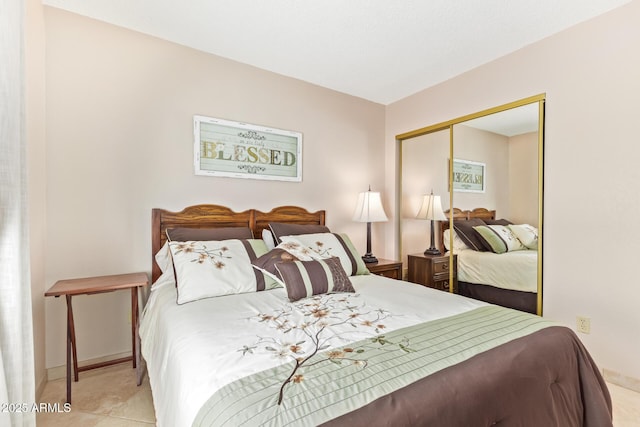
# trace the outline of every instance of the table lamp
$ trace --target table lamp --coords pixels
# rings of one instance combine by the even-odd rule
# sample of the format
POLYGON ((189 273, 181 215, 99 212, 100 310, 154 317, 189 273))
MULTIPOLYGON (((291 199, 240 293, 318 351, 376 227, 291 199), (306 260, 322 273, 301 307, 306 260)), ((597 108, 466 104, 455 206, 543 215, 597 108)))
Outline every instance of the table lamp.
POLYGON ((367 223, 367 244, 366 253, 362 258, 365 263, 374 263, 378 262, 377 258, 372 254, 371 247, 371 222, 383 222, 388 220, 386 215, 382 206, 380 194, 379 192, 372 192, 369 186, 369 190, 364 192, 359 193, 357 202, 353 217, 353 221, 367 223))
POLYGON ((424 251, 424 255, 441 255, 441 253, 435 246, 434 240, 435 235, 434 226, 434 221, 443 221, 447 219, 442 209, 440 196, 435 196, 432 191, 431 193, 424 196, 422 205, 416 217, 419 219, 431 220, 431 226, 430 247, 424 251))

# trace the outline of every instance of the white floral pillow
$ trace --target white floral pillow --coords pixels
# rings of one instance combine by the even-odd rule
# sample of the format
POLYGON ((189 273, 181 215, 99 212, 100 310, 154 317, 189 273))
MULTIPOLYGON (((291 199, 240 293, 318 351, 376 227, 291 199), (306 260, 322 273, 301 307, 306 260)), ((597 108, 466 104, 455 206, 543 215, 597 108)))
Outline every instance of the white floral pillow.
POLYGON ((473 227, 480 235, 486 244, 488 249, 495 253, 499 254, 507 252, 527 249, 507 226, 499 225, 487 225, 483 226, 477 226, 473 227))
POLYGON ((339 258, 341 264, 348 276, 361 275, 370 274, 364 262, 347 235, 340 233, 317 233, 315 234, 309 234, 281 237, 282 242, 278 247, 286 250, 296 256, 299 260, 304 261, 325 259, 333 257, 339 258))
POLYGON ((177 303, 182 304, 201 299, 225 295, 258 291, 273 288, 275 281, 253 268, 251 261, 267 252, 267 248, 263 240, 253 239, 240 240, 236 239, 217 241, 202 241, 170 242, 169 244, 176 276, 177 294, 177 303))
POLYGON ((508 225, 509 228, 516 236, 528 249, 537 250, 538 248, 538 229, 528 224, 521 224, 515 225, 511 224, 513 225, 508 225))

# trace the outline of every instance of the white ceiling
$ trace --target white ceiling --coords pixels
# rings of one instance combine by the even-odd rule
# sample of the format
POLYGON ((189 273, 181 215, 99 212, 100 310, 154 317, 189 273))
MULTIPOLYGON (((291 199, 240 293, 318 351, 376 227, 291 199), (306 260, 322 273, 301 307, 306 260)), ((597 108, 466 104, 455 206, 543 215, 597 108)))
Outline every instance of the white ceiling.
POLYGON ((474 119, 462 123, 466 126, 484 130, 510 137, 526 133, 538 131, 539 115, 539 106, 536 101, 535 103, 525 105, 474 119))
POLYGON ((386 105, 514 51, 566 28, 629 2, 628 0, 305 0, 43 0, 43 4, 67 10, 271 71, 386 105))

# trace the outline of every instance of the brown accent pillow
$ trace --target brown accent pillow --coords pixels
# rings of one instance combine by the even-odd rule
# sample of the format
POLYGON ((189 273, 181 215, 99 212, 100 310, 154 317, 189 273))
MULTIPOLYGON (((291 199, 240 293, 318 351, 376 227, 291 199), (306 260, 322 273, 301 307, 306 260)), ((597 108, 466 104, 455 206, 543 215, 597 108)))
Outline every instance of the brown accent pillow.
POLYGON ((323 225, 311 224, 301 224, 279 223, 276 222, 268 224, 275 239, 276 244, 281 244, 281 236, 300 235, 307 234, 326 233, 330 232, 329 228, 323 225))
POLYGON ((280 248, 275 248, 256 259, 252 260, 252 265, 264 273, 271 275, 275 279, 282 281, 282 277, 276 267, 278 263, 297 261, 298 258, 285 250, 280 248))
POLYGON ((291 301, 296 301, 300 299, 320 294, 339 292, 355 292, 351 283, 338 258, 334 257, 321 260, 307 261, 298 261, 278 263, 276 267, 284 281, 288 296, 291 301))
POLYGON ((454 229, 467 246, 472 249, 478 251, 488 251, 485 245, 484 240, 480 235, 473 227, 487 225, 483 220, 476 218, 466 220, 454 221, 454 229))
POLYGON ((166 229, 167 238, 171 241, 216 241, 234 239, 254 239, 251 229, 248 227, 231 227, 209 228, 186 228, 181 228, 166 229))

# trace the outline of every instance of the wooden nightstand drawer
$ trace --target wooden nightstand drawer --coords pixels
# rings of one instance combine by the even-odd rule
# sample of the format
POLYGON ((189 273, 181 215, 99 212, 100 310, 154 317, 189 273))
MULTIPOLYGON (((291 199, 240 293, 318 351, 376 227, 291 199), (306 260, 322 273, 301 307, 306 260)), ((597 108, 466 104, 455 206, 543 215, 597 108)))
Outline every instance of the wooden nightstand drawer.
MULTIPOLYGON (((434 283, 434 288, 439 290, 450 291, 450 282, 448 274, 447 273, 446 277, 442 277, 439 275, 435 278, 434 283)), ((456 282, 454 278, 454 292, 457 292, 456 282)))
POLYGON ((372 264, 365 264, 371 273, 394 279, 402 280, 402 262, 398 261, 389 260, 383 259, 378 259, 378 263, 372 264))
POLYGON ((408 255, 408 281, 437 289, 446 291, 450 291, 450 270, 453 270, 453 291, 457 293, 457 256, 452 257, 454 261, 452 268, 449 256, 439 255, 412 254, 414 255, 408 255))
POLYGON ((448 276, 450 267, 450 262, 448 257, 444 258, 440 258, 432 260, 433 266, 433 271, 434 275, 437 274, 446 273, 448 276))

